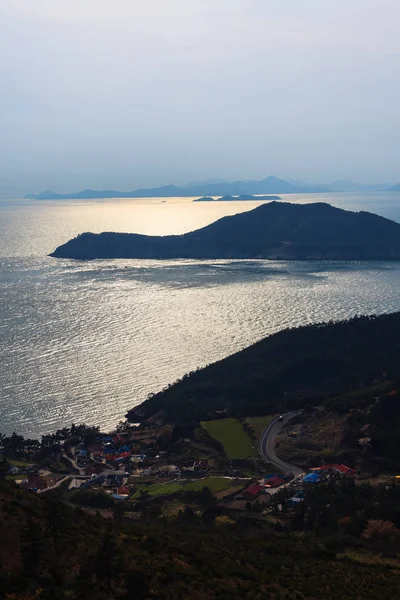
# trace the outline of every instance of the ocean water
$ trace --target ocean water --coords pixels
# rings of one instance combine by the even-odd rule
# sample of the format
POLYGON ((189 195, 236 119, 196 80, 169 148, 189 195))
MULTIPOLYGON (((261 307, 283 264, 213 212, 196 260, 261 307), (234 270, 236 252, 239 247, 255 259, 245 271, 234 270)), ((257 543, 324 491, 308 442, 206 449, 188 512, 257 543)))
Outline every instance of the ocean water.
MULTIPOLYGON (((341 319, 357 314, 391 312, 400 309, 400 262, 382 262, 188 261, 102 260, 88 263, 54 259, 47 256, 56 246, 82 231, 130 231, 153 234, 178 233, 195 229, 223 216, 255 207, 259 203, 193 203, 188 199, 170 199, 86 201, 0 201, 0 431, 4 433, 15 431, 31 436, 39 436, 71 422, 88 422, 110 429, 123 417, 126 411, 187 372, 220 359, 280 329, 330 319, 341 319)), ((373 211, 400 222, 400 195, 392 193, 375 194, 332 194, 285 197, 294 202, 326 201, 348 209, 373 211)))

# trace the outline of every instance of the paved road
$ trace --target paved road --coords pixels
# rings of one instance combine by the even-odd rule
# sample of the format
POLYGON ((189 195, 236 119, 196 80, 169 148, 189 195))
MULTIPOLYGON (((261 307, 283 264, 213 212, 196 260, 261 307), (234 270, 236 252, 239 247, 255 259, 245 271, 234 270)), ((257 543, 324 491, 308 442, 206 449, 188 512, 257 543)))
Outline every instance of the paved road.
POLYGON ((304 471, 295 465, 288 463, 278 458, 275 453, 276 439, 281 430, 285 427, 290 420, 302 412, 300 411, 294 411, 284 415, 282 420, 278 417, 271 422, 264 431, 261 438, 259 451, 262 458, 266 461, 274 465, 285 472, 289 473, 293 473, 294 477, 296 478, 304 474, 304 471))
POLYGON ((44 489, 38 490, 38 494, 44 493, 51 490, 55 489, 61 485, 64 481, 72 477, 70 476, 72 475, 66 475, 55 483, 55 484, 44 489))
POLYGON ((78 467, 76 459, 71 458, 64 452, 62 455, 63 458, 70 462, 74 469, 75 469, 78 471, 79 475, 84 475, 84 469, 78 467))

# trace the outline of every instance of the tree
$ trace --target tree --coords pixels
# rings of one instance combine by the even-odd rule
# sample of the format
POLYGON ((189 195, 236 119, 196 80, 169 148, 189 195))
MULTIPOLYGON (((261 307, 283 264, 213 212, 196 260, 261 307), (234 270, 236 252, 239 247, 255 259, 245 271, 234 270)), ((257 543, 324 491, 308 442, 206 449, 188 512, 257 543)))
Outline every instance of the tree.
POLYGON ((25 440, 23 436, 13 432, 11 436, 5 437, 1 440, 2 447, 4 455, 10 457, 23 455, 25 448, 25 440))
POLYGON ((120 556, 118 547, 116 543, 112 527, 110 525, 103 535, 94 562, 94 571, 96 578, 100 585, 105 587, 108 593, 110 593, 113 579, 117 577, 120 572, 120 556))
POLYGON ((27 522, 22 533, 21 540, 21 549, 22 561, 24 572, 24 576, 37 580, 40 578, 40 574, 45 548, 45 542, 42 529, 38 523, 32 516, 28 516, 27 522))
POLYGON ((380 551, 393 551, 399 548, 400 544, 400 531, 392 522, 376 519, 369 519, 362 535, 362 536, 369 544, 373 549, 380 551))
POLYGON ((6 459, 7 458, 2 457, 1 459, 0 457, 0 479, 3 479, 9 471, 10 465, 6 459))

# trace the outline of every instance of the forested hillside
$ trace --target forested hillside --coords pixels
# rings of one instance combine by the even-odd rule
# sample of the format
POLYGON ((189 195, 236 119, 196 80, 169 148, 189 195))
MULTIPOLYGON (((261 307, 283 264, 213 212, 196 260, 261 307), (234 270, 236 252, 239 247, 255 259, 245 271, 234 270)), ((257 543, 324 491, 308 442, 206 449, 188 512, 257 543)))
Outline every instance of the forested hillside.
POLYGON ((127 415, 131 421, 140 421, 163 410, 165 420, 176 423, 188 423, 213 418, 221 414, 233 416, 272 414, 303 406, 309 403, 321 403, 333 396, 354 389, 362 388, 377 381, 396 380, 400 375, 400 312, 388 315, 361 317, 342 322, 308 326, 277 333, 223 360, 185 376, 182 380, 150 398, 127 415))
MULTIPOLYGON (((360 556, 356 559, 343 553, 348 538, 353 539, 353 544, 360 546, 361 542, 342 531, 345 526, 354 536, 362 521, 344 521, 339 532, 331 534, 338 526, 336 517, 327 524, 320 507, 327 501, 323 493, 311 500, 306 523, 300 513, 295 519, 298 528, 316 528, 327 537, 318 539, 313 532, 278 533, 273 525, 259 519, 218 517, 212 510, 197 517, 189 507, 176 519, 144 519, 137 523, 120 518, 106 519, 99 516, 90 517, 79 509, 73 509, 54 498, 39 498, 2 481, 0 485, 0 597, 9 600, 147 600, 270 599, 356 599, 397 598, 400 594, 400 582, 397 563, 392 566, 377 561, 373 567, 360 556)), ((346 504, 352 498, 345 491, 341 505, 346 515, 346 504)), ((392 523, 390 534, 398 539, 398 531, 392 523)), ((387 540, 388 536, 384 532, 378 539, 387 540)))

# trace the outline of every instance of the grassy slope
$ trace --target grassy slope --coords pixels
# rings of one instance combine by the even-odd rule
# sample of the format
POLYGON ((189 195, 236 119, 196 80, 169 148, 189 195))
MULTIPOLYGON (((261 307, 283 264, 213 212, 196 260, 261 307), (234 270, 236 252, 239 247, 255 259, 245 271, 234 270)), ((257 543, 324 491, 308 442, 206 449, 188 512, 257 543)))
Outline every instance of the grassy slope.
POLYGON ((237 419, 229 418, 225 419, 202 422, 201 425, 211 436, 222 444, 226 454, 229 459, 245 459, 252 456, 252 447, 251 440, 247 433, 245 432, 241 423, 237 419))
POLYGON ((197 481, 187 482, 183 480, 176 482, 162 484, 144 485, 139 485, 135 493, 132 497, 135 500, 140 497, 140 491, 147 491, 151 497, 176 494, 191 491, 200 491, 205 487, 207 487, 214 493, 231 488, 232 482, 230 479, 214 477, 216 478, 209 477, 197 481))

